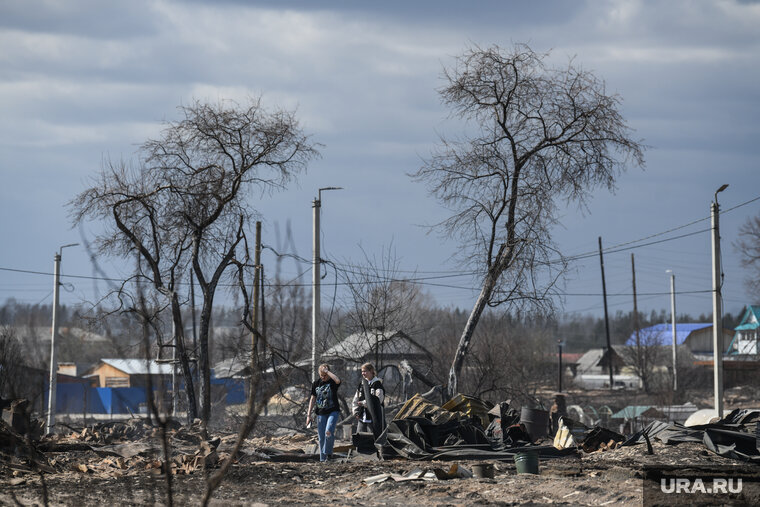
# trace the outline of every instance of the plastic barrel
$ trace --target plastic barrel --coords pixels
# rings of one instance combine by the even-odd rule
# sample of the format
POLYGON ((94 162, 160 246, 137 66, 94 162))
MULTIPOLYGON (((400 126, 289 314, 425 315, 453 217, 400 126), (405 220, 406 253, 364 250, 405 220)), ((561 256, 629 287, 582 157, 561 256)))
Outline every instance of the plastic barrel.
POLYGON ((516 468, 518 474, 539 474, 539 466, 538 453, 534 451, 528 451, 526 452, 518 452, 514 457, 516 468))
POLYGON ((527 432, 534 441, 547 435, 549 416, 549 412, 545 410, 541 409, 528 408, 524 407, 521 411, 520 422, 524 424, 527 432))

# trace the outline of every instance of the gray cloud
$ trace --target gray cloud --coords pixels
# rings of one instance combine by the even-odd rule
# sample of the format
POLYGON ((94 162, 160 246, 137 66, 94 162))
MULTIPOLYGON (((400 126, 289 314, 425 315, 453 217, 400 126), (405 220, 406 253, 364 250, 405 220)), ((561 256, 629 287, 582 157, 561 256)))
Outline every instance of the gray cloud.
MULTIPOLYGON (((760 93, 756 84, 760 78, 760 6, 755 2, 625 1, 585 2, 384 2, 236 1, 216 2, 103 2, 8 1, 0 4, 0 166, 6 183, 0 188, 0 216, 0 234, 18 247, 3 259, 10 267, 34 269, 48 264, 55 247, 72 239, 63 207, 106 156, 129 157, 139 143, 158 132, 161 120, 176 118, 176 106, 194 100, 240 99, 261 94, 269 107, 297 108, 304 125, 326 148, 297 188, 257 205, 267 212, 270 227, 291 218, 304 254, 309 250, 310 202, 317 187, 340 184, 348 190, 330 196, 326 210, 326 248, 344 257, 357 256, 357 243, 371 249, 392 241, 410 268, 451 269, 445 262, 457 244, 423 234, 417 224, 439 221, 444 212, 407 178, 434 145, 438 132, 457 133, 463 125, 448 120, 436 94, 442 68, 467 46, 528 42, 537 50, 552 50, 551 62, 564 66, 570 58, 597 73, 624 100, 623 108, 637 134, 650 145, 647 172, 623 175, 617 196, 597 195, 585 217, 570 209, 565 213, 566 231, 557 231, 562 248, 594 248, 598 234, 612 245, 702 217, 716 187, 726 181, 732 185, 723 198, 736 204, 753 197, 760 151, 757 145, 760 93)), ((687 256, 663 252, 651 254, 651 273, 642 275, 642 284, 656 284, 663 271, 687 256)), ((589 263, 568 287, 597 293, 598 266, 589 263)), ((726 284, 744 297, 737 257, 728 252, 726 284)), ((438 292, 442 304, 469 305, 470 292, 449 290, 438 292)), ((726 241, 745 217, 759 210, 756 204, 727 217, 726 241)), ((88 272, 86 261, 67 254, 71 271, 88 272)), ((684 264, 702 284, 700 260, 684 264)), ((709 303, 697 298, 691 305, 697 313, 709 310, 709 303)), ((621 293, 629 272, 620 260, 621 293)), ((655 308, 668 306, 667 297, 650 301, 655 308)), ((696 252, 702 248, 689 242, 683 249, 696 252)))

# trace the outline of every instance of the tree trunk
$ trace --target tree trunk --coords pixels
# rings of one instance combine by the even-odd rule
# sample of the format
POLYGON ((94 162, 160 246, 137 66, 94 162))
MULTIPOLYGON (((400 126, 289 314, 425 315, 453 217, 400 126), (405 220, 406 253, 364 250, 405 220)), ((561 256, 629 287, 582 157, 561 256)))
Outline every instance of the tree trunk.
POLYGON ((484 279, 483 286, 465 326, 459 342, 449 374, 448 391, 449 399, 456 395, 458 387, 458 381, 465 358, 468 352, 473 333, 494 289, 498 274, 495 275, 490 271, 484 279))
POLYGON ((204 429, 206 428, 210 419, 211 399, 210 369, 209 346, 209 338, 211 319, 211 311, 213 303, 213 296, 210 301, 208 295, 204 293, 204 303, 200 317, 198 366, 199 370, 199 394, 201 410, 201 418, 204 429))
POLYGON ((192 424, 193 420, 197 417, 197 407, 192 374, 186 349, 184 343, 184 329, 181 317, 181 310, 176 292, 171 297, 172 317, 174 321, 175 336, 173 337, 180 361, 185 384, 185 391, 187 403, 187 412, 188 424, 192 424))

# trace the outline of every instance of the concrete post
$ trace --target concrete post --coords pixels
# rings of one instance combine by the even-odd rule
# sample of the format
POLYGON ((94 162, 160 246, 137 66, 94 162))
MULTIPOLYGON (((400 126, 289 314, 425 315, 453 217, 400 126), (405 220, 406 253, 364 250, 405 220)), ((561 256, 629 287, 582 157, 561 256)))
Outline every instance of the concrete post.
POLYGON ((56 336, 58 332, 58 315, 59 295, 61 254, 59 253, 54 255, 54 283, 52 324, 51 339, 50 366, 49 390, 48 395, 48 410, 46 428, 46 433, 51 434, 55 425, 56 411, 57 366, 56 347, 56 336))

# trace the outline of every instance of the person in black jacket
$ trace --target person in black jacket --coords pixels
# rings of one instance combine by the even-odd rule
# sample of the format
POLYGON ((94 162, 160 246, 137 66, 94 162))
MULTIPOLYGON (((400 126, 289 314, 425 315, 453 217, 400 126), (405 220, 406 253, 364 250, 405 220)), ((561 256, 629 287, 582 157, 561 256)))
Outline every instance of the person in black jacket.
MULTIPOLYGON (((358 432, 373 432, 373 427, 371 414, 367 407, 367 402, 364 391, 363 382, 360 382, 352 401, 353 412, 358 420, 357 429, 358 432)), ((361 373, 363 380, 367 380, 369 385, 370 395, 378 399, 381 412, 383 412, 385 394, 381 379, 376 376, 376 372, 374 366, 370 363, 366 363, 361 366, 361 373)))
POLYGON ((316 405, 317 420, 320 455, 320 461, 327 461, 332 454, 335 437, 335 431, 340 413, 337 391, 341 381, 339 377, 330 371, 329 365, 323 363, 319 368, 319 378, 312 383, 310 399, 306 422, 308 428, 312 422, 312 411, 316 405))

